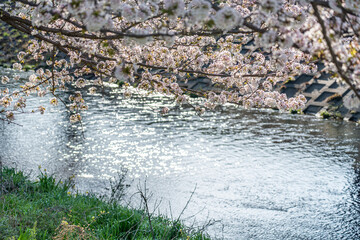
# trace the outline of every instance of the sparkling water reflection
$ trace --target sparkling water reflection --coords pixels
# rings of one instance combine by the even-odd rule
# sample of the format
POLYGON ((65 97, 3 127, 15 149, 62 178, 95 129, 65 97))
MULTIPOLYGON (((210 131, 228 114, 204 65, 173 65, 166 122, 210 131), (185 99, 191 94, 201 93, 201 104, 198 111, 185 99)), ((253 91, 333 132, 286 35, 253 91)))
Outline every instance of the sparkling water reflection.
MULTIPOLYGON (((209 229, 210 235, 227 239, 360 239, 360 175, 359 160, 360 127, 352 123, 319 120, 313 117, 282 114, 272 111, 248 111, 228 106, 214 113, 207 113, 200 118, 187 109, 172 112, 167 116, 161 116, 156 109, 173 104, 160 96, 136 96, 130 99, 123 99, 117 88, 107 88, 104 93, 96 96, 86 96, 91 109, 83 117, 83 132, 80 125, 70 125, 62 107, 51 108, 45 115, 33 114, 18 115, 18 122, 24 126, 2 124, 0 138, 0 157, 7 166, 15 163, 19 168, 36 171, 39 164, 62 179, 75 174, 79 190, 90 190, 102 193, 109 177, 115 176, 122 166, 129 170, 129 177, 143 181, 146 176, 148 188, 159 198, 163 199, 163 211, 169 211, 166 203, 170 200, 174 216, 181 211, 196 185, 196 192, 184 217, 192 215, 203 209, 196 217, 200 222, 208 217, 221 220, 224 227, 217 225, 209 229)), ((47 106, 48 99, 33 98, 28 101, 28 107, 47 106)), ((0 70, 5 74, 14 74, 8 70, 0 70)))

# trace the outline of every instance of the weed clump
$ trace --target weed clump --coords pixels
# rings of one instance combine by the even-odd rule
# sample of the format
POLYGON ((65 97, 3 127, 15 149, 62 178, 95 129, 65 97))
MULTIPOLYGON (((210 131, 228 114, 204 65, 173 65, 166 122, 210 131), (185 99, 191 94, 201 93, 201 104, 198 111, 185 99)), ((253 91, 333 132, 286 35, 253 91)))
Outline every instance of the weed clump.
POLYGON ((22 239, 26 240, 43 239, 52 239, 56 240, 71 239, 164 239, 209 239, 204 233, 193 228, 189 228, 177 220, 173 221, 167 218, 150 214, 146 209, 134 209, 122 206, 118 202, 99 197, 94 194, 81 194, 74 191, 71 179, 67 181, 57 181, 54 176, 49 175, 45 172, 41 172, 36 181, 32 181, 22 172, 12 168, 2 167, 0 171, 0 239, 22 239))

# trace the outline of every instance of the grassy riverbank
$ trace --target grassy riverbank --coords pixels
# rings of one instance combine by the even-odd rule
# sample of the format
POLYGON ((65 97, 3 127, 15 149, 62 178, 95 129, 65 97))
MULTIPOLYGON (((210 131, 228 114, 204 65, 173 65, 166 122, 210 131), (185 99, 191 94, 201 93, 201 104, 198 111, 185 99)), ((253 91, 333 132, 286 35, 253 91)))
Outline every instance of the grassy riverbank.
POLYGON ((31 181, 20 171, 4 167, 0 172, 0 239, 19 239, 23 240, 32 239, 126 239, 208 239, 205 235, 188 228, 178 221, 172 221, 163 217, 155 217, 143 210, 131 209, 98 197, 93 194, 80 194, 70 193, 72 185, 68 182, 59 182, 45 173, 41 173, 37 181, 31 181))

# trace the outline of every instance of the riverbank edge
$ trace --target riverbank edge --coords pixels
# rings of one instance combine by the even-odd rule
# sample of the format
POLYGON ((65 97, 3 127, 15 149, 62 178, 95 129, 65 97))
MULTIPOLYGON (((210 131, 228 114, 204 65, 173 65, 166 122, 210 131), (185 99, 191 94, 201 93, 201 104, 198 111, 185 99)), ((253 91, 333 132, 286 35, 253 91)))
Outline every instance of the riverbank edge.
POLYGON ((69 180, 63 182, 41 170, 37 180, 31 181, 24 172, 13 168, 4 167, 0 168, 0 238, 8 240, 13 239, 31 240, 36 239, 156 239, 210 239, 205 233, 197 229, 185 226, 180 220, 171 220, 164 216, 154 216, 144 209, 135 209, 123 206, 118 203, 91 193, 82 194, 71 190, 73 185, 69 180))

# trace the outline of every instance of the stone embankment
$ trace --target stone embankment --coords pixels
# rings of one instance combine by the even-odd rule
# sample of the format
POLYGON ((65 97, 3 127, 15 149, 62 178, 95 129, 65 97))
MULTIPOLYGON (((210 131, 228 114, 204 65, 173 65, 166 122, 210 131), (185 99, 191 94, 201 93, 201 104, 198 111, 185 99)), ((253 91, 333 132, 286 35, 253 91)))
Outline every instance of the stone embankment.
MULTIPOLYGON (((342 119, 348 121, 360 122, 360 109, 354 110, 347 109, 344 105, 343 99, 352 93, 347 85, 341 85, 331 78, 330 74, 322 74, 317 78, 314 76, 304 74, 299 76, 293 81, 284 82, 278 85, 277 88, 281 93, 285 93, 290 98, 302 93, 307 98, 307 103, 303 111, 306 114, 317 115, 326 118, 342 119)), ((180 81, 180 86, 196 91, 216 89, 216 86, 208 78, 199 78, 190 80, 186 83, 180 81)))
MULTIPOLYGON (((301 93, 306 97, 307 103, 303 111, 305 114, 316 114, 324 118, 330 118, 343 119, 349 121, 359 122, 360 118, 360 109, 352 110, 345 107, 343 102, 344 98, 349 97, 352 93, 349 87, 338 83, 331 78, 330 74, 322 74, 318 77, 303 74, 299 76, 293 81, 289 81, 282 84, 279 88, 280 91, 285 93, 289 98, 301 93)), ((320 64, 319 69, 323 68, 320 64)))

